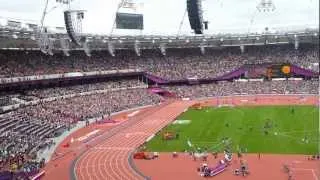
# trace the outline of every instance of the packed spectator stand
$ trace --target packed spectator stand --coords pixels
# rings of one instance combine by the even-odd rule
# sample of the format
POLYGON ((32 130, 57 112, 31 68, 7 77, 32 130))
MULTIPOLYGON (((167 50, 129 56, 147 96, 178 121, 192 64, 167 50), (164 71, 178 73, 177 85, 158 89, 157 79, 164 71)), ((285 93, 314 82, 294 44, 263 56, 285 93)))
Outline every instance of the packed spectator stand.
POLYGON ((39 104, 27 106, 19 108, 16 110, 0 115, 0 136, 3 140, 0 145, 1 149, 0 156, 0 167, 1 171, 6 170, 14 171, 18 169, 25 171, 29 168, 22 166, 26 163, 30 164, 30 160, 34 161, 37 151, 48 148, 54 144, 51 138, 59 136, 63 132, 72 128, 77 122, 91 118, 95 118, 128 109, 147 105, 151 105, 159 103, 161 99, 158 95, 149 94, 144 84, 136 79, 122 80, 72 86, 30 90, 8 95, 13 96, 21 101, 36 100, 40 100, 39 104), (20 163, 10 160, 18 154, 23 156, 24 163, 20 163), (44 102, 40 101, 53 97, 52 101, 44 102), (65 97, 58 99, 54 99, 54 97, 65 97))
POLYGON ((140 57, 136 56, 134 51, 126 50, 118 50, 115 57, 111 57, 107 51, 93 51, 91 57, 87 57, 83 52, 72 51, 71 56, 67 57, 61 54, 50 56, 41 54, 41 52, 25 51, 18 52, 14 51, 0 51, 0 77, 19 77, 29 75, 50 74, 70 72, 84 72, 108 70, 133 69, 139 69, 163 78, 172 80, 183 79, 190 77, 205 78, 213 78, 224 74, 245 64, 273 62, 274 63, 290 63, 319 72, 319 65, 315 65, 319 59, 319 47, 315 45, 300 45, 300 49, 296 50, 290 45, 271 46, 266 46, 246 47, 245 53, 242 53, 238 47, 229 47, 222 50, 218 49, 207 49, 205 54, 202 56, 199 49, 168 49, 167 56, 162 56, 159 50, 143 50, 140 57))
POLYGON ((240 81, 234 82, 220 82, 211 84, 207 84, 187 86, 175 86, 165 87, 164 89, 175 93, 177 97, 182 98, 192 98, 190 99, 209 97, 225 96, 234 95, 239 95, 262 94, 319 94, 319 80, 294 80, 290 81, 288 80, 280 81, 258 81, 238 82, 240 81))
MULTIPOLYGON (((32 105, 22 106, 12 111, 0 115, 0 171, 8 170, 29 172, 40 167, 40 163, 35 160, 37 151, 48 148, 55 143, 52 138, 73 127, 77 122, 136 107, 158 104, 163 98, 146 90, 147 85, 138 79, 124 80, 119 79, 103 82, 49 88, 33 89, 0 93, 0 106, 6 106, 33 101, 38 102, 32 105)), ((92 56, 88 57, 82 52, 73 51, 69 57, 59 54, 52 56, 44 55, 37 51, 0 51, 0 78, 73 72, 84 72, 108 70, 138 69, 166 79, 176 80, 193 77, 200 78, 210 78, 220 76, 245 64, 260 63, 290 63, 319 73, 319 52, 316 45, 303 45, 297 50, 288 45, 277 46, 247 47, 244 54, 237 48, 233 47, 217 50, 209 49, 202 56, 199 49, 167 49, 167 57, 155 50, 143 50, 141 57, 137 57, 133 51, 123 50, 117 51, 116 56, 112 58, 106 51, 98 51, 92 52, 92 56)), ((170 86, 162 88, 174 93, 179 97, 197 98, 237 94, 319 94, 319 79, 311 80, 289 81, 255 81, 241 82, 235 81, 231 82, 227 81, 189 86, 170 86)))

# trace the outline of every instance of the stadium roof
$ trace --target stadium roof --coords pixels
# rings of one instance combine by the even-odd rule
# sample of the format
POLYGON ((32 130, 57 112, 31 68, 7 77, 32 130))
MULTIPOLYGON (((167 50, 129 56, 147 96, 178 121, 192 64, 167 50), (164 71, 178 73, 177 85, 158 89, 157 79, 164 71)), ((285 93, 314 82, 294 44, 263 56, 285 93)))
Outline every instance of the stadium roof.
MULTIPOLYGON (((258 12, 256 7, 261 0, 248 0, 240 2, 236 0, 207 0, 203 2, 205 19, 209 21, 209 29, 207 34, 230 33, 245 33, 249 32, 254 33, 256 32, 261 33, 268 26, 270 31, 280 31, 297 30, 305 28, 317 28, 319 25, 319 0, 272 0, 276 8, 273 12, 258 12)), ((154 0, 150 1, 144 0, 135 0, 139 3, 143 3, 142 11, 144 15, 145 25, 145 29, 141 34, 148 35, 176 35, 185 10, 185 0, 154 0)), ((110 0, 106 1, 100 0, 92 0, 88 1, 82 0, 74 0, 72 7, 76 9, 83 9, 87 10, 84 21, 84 32, 96 34, 109 34, 113 23, 117 6, 120 0, 110 0)), ((23 22, 23 27, 26 24, 39 24, 45 1, 31 0, 26 1, 16 0, 0 0, 1 7, 0 8, 0 25, 6 25, 8 19, 23 22)), ((63 13, 64 8, 57 5, 55 0, 50 0, 49 7, 56 7, 47 15, 45 23, 48 26, 52 26, 54 31, 58 27, 64 27, 63 17, 63 13)), ((182 34, 190 35, 191 33, 187 17, 185 17, 181 33, 182 34)), ((114 33, 122 34, 141 35, 140 31, 117 31, 114 33)))
MULTIPOLYGON (((136 45, 140 49, 161 48, 162 45, 165 48, 193 48, 210 47, 217 48, 229 46, 241 46, 239 45, 248 46, 254 45, 277 44, 294 44, 296 40, 299 43, 306 43, 319 44, 319 29, 306 29, 303 31, 296 31, 281 33, 280 32, 276 33, 267 32, 256 34, 228 34, 214 35, 192 36, 114 36, 92 35, 89 34, 85 35, 88 46, 87 47, 91 50, 108 50, 110 44, 113 49, 134 49, 136 45)), ((37 40, 37 34, 33 31, 31 31, 26 29, 20 30, 3 27, 0 30, 0 49, 9 49, 32 50, 38 50, 39 46, 37 40)), ((67 50, 83 50, 84 47, 75 47, 72 43, 68 41, 68 36, 64 33, 52 33, 47 35, 52 43, 52 50, 62 50, 61 40, 67 40, 68 47, 67 50)))

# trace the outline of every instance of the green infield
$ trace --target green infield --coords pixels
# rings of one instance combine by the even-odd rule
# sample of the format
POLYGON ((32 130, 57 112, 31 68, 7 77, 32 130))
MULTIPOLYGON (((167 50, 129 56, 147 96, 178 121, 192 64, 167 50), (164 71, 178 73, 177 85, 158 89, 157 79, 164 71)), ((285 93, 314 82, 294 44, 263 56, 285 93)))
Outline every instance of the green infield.
POLYGON ((209 151, 221 152, 226 148, 231 149, 235 152, 262 153, 295 154, 313 154, 318 152, 319 132, 319 111, 318 107, 312 106, 259 106, 257 107, 225 107, 221 108, 211 107, 205 108, 201 110, 190 109, 176 118, 176 121, 164 128, 152 139, 145 146, 148 151, 166 152, 181 151, 189 151, 195 148, 207 149, 209 151), (177 138, 169 140, 164 140, 164 135, 169 133, 178 134, 177 138))

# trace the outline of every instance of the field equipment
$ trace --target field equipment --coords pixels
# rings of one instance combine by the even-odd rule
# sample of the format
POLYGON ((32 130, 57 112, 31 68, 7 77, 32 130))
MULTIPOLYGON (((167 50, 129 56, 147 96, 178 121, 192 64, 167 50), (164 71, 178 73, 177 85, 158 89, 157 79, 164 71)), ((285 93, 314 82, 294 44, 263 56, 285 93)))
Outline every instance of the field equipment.
POLYGON ((163 140, 172 140, 177 138, 178 134, 174 132, 164 132, 162 135, 163 140))
POLYGON ((202 164, 198 169, 200 176, 205 177, 210 177, 215 176, 219 174, 225 170, 227 168, 228 164, 223 161, 225 160, 220 160, 218 164, 214 167, 210 167, 206 164, 202 164))
POLYGON ((144 159, 149 160, 154 159, 158 157, 158 154, 156 153, 139 152, 136 152, 133 156, 134 159, 144 159))

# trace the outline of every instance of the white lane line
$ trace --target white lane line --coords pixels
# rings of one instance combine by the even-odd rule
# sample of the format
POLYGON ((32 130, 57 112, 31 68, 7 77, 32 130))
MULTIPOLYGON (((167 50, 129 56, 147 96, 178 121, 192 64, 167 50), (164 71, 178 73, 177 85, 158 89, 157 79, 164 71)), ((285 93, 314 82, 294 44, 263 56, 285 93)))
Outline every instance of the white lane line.
POLYGON ((315 169, 301 168, 292 168, 292 170, 301 171, 311 171, 312 174, 314 178, 314 180, 319 180, 314 170, 315 169))

